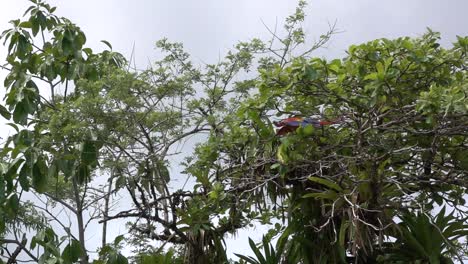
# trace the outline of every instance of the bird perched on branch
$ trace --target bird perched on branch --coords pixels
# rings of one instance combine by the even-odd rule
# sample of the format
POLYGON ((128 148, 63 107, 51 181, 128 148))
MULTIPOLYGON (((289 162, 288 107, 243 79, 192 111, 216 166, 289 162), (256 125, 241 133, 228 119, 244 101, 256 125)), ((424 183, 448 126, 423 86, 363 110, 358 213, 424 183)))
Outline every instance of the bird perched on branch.
POLYGON ((277 121, 273 122, 276 127, 282 127, 278 129, 276 135, 281 136, 285 135, 296 130, 300 126, 304 127, 308 125, 311 125, 317 128, 320 128, 328 125, 337 124, 343 121, 343 117, 338 118, 333 120, 321 120, 313 118, 306 118, 298 116, 291 117, 287 118, 277 121))

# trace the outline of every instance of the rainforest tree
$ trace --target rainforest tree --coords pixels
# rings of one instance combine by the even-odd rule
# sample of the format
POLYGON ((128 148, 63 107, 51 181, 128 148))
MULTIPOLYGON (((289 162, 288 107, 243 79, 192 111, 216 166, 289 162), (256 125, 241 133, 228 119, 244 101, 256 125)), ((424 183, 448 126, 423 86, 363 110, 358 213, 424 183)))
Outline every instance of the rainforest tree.
MULTIPOLYGON (((238 124, 223 132, 223 137, 211 137, 208 143, 198 149, 200 157, 193 167, 206 166, 204 151, 215 152, 215 157, 225 157, 221 181, 241 192, 248 191, 255 202, 251 208, 263 215, 282 216, 284 225, 279 229, 277 249, 284 249, 283 261, 287 263, 378 263, 442 263, 462 262, 467 254, 466 241, 468 232, 466 208, 467 180, 468 91, 466 66, 467 60, 468 38, 460 36, 450 49, 445 49, 438 44, 439 34, 430 31, 419 38, 380 39, 349 48, 347 58, 331 60, 297 57, 285 67, 277 66, 259 70, 258 92, 244 102, 237 112, 238 124), (341 120, 330 126, 310 125, 301 126, 289 133, 275 132, 271 122, 289 116, 313 117, 325 120, 341 120)), ((243 257, 250 263, 264 263, 260 251, 255 251, 259 262, 243 257)), ((213 177, 220 177, 216 169, 210 166, 213 177)), ((263 243, 266 254, 275 259, 267 250, 268 240, 263 243)))
MULTIPOLYGON (((3 83, 6 90, 5 105, 0 107, 1 114, 16 133, 8 138, 2 147, 1 161, 0 222, 0 232, 16 239, 2 239, 2 245, 14 244, 18 247, 13 253, 5 255, 11 264, 15 261, 18 254, 23 251, 34 261, 42 262, 48 259, 53 259, 71 262, 81 259, 81 263, 87 263, 86 242, 85 233, 87 222, 93 220, 97 215, 97 210, 86 220, 85 211, 96 205, 103 193, 88 185, 93 175, 92 171, 97 168, 99 143, 93 136, 92 131, 84 127, 74 134, 65 132, 80 124, 70 123, 64 115, 71 103, 77 101, 80 89, 77 80, 84 79, 97 81, 108 72, 123 65, 124 59, 120 54, 107 51, 96 53, 85 47, 86 37, 80 28, 67 19, 54 15, 55 8, 41 1, 31 1, 33 5, 25 11, 25 20, 11 20, 12 28, 2 32, 1 38, 8 48, 6 63, 0 67, 9 73, 3 83), (54 203, 58 203, 72 215, 68 224, 58 217, 50 207, 54 207, 54 203), (48 221, 53 221, 66 234, 65 239, 59 240, 48 221), (35 228, 38 232, 27 247, 26 228, 35 228), (36 195, 35 202, 30 202, 21 197, 29 191, 31 195, 36 195), (31 252, 34 248, 39 246, 43 248, 40 256, 31 252), (61 254, 59 246, 66 248, 61 254), (41 204, 42 199, 48 201, 41 204)), ((9 253, 7 246, 4 252, 9 253)))
POLYGON ((43 263, 91 263, 90 252, 86 236, 87 223, 93 221, 102 224, 102 244, 94 263, 129 263, 120 252, 124 242, 135 250, 129 260, 139 263, 228 263, 224 239, 226 235, 253 224, 275 224, 258 246, 251 240, 254 257, 240 251, 239 263, 451 263, 462 260, 466 254, 467 219, 465 201, 467 192, 468 134, 467 64, 468 38, 460 36, 451 48, 440 47, 438 34, 431 31, 419 38, 381 39, 350 47, 346 58, 331 60, 311 57, 311 52, 325 44, 334 32, 333 28, 315 43, 306 45, 301 23, 304 19, 305 2, 300 2, 296 12, 287 18, 283 31, 273 32, 270 42, 257 39, 240 43, 218 63, 196 66, 180 44, 163 39, 156 44, 165 56, 142 71, 132 70, 123 57, 104 41, 110 50, 97 53, 85 47, 86 35, 69 20, 55 15, 55 8, 37 0, 33 0, 24 19, 12 21, 12 28, 4 31, 1 38, 8 47, 8 55, 2 70, 9 72, 4 82, 7 94, 0 112, 16 132, 2 145, 0 173, 0 204, 2 256, 11 263, 19 256, 43 263), (326 125, 304 125, 279 133, 275 132, 273 123, 292 116, 336 121, 326 125), (110 243, 106 240, 107 222, 126 218, 129 235, 120 236, 110 243), (131 200, 131 207, 112 211, 112 198, 117 192, 131 200), (60 206, 74 217, 66 223, 54 214, 54 206, 60 206), (44 207, 28 200, 28 194, 45 201, 44 207), (28 230, 37 231, 37 235, 30 237, 28 230), (183 145, 195 145, 193 152, 183 145))

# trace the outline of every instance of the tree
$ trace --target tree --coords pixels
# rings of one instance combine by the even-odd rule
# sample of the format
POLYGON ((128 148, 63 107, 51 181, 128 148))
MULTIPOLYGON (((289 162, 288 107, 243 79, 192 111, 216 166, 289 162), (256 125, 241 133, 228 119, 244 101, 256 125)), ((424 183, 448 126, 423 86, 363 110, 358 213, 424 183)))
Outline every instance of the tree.
POLYGON ((460 37, 451 49, 440 48, 438 34, 430 31, 421 38, 382 39, 349 48, 347 57, 330 61, 311 57, 311 52, 325 44, 334 32, 334 27, 310 47, 305 45, 305 36, 300 26, 305 17, 303 1, 285 23, 284 33, 273 31, 271 41, 241 42, 218 63, 197 67, 180 44, 163 39, 156 44, 166 56, 142 72, 130 69, 120 54, 110 51, 96 53, 85 47, 85 35, 75 24, 54 15, 55 9, 40 1, 33 0, 26 21, 12 21, 14 28, 1 34, 10 49, 4 69, 10 71, 4 83, 7 88, 6 107, 1 107, 0 112, 17 132, 3 147, 1 157, 0 215, 3 219, 2 242, 15 244, 16 248, 9 256, 14 260, 22 250, 34 261, 60 263, 89 263, 85 234, 86 220, 83 214, 93 205, 102 205, 104 209, 94 216, 103 224, 103 239, 98 258, 93 263, 128 263, 128 259, 120 253, 124 241, 136 248, 132 261, 146 263, 226 263, 224 236, 252 224, 276 223, 262 240, 263 252, 250 240, 255 257, 242 256, 239 262, 260 263, 391 263, 408 262, 449 263, 462 260, 467 251, 462 243, 467 230, 465 209, 468 118, 466 58, 468 38, 460 37), (78 228, 76 234, 62 223, 67 236, 61 239, 45 220, 54 214, 47 210, 35 217, 26 208, 39 205, 22 203, 22 193, 28 190, 63 206, 73 213, 78 228), (274 120, 294 115, 342 121, 326 127, 303 126, 282 136, 276 135, 272 124, 274 120), (129 236, 118 236, 111 244, 106 241, 106 223, 115 219, 128 219, 129 236), (111 194, 126 193, 133 206, 116 212, 110 210, 111 194), (198 143, 182 164, 182 174, 173 170, 184 144, 194 137, 198 143), (39 230, 29 243, 16 223, 39 230), (107 183, 106 190, 90 194, 99 178, 107 183), (45 93, 38 81, 45 83, 51 92, 45 93), (38 254, 30 252, 37 246, 42 248, 38 254), (17 236, 10 240, 3 234, 17 236), (157 248, 151 241, 161 241, 157 248))
MULTIPOLYGON (((48 217, 62 225, 70 243, 61 256, 58 248, 61 244, 53 231, 44 224, 39 228, 40 232, 31 242, 31 250, 38 244, 44 247, 42 257, 29 255, 34 261, 42 261, 46 258, 55 258, 70 262, 80 258, 82 263, 87 263, 87 254, 85 242, 85 229, 87 225, 84 212, 97 201, 95 196, 89 197, 91 170, 97 166, 98 152, 99 145, 93 140, 91 131, 82 128, 83 134, 74 137, 64 131, 80 124, 66 123, 67 120, 55 120, 64 116, 68 104, 77 100, 80 88, 77 81, 81 79, 98 80, 108 71, 121 66, 124 60, 120 54, 109 51, 94 54, 91 49, 83 47, 86 41, 84 33, 75 25, 67 19, 58 17, 54 14, 55 8, 41 1, 32 0, 33 5, 25 12, 25 21, 17 20, 11 21, 13 28, 4 31, 0 37, 8 46, 7 64, 1 67, 9 72, 4 82, 8 109, 3 106, 0 108, 2 116, 13 121, 10 125, 18 133, 8 138, 2 149, 2 158, 5 162, 1 183, 1 204, 0 217, 2 217, 0 232, 11 231, 16 235, 18 219, 14 215, 21 208, 31 220, 35 211, 29 212, 25 209, 33 206, 48 217), (22 193, 30 191, 44 195, 50 200, 60 204, 74 216, 78 227, 76 236, 47 208, 41 208, 37 203, 24 207, 21 203, 22 193), (54 130, 57 121, 64 125, 60 130, 54 130), (6 230, 5 223, 10 224, 10 229, 6 230), (44 93, 44 87, 50 90, 44 93), (69 249, 74 253, 67 253, 69 249)), ((1 241, 20 245, 17 250, 26 250, 25 245, 26 241, 24 236, 20 244, 18 239, 1 241)), ((15 257, 10 256, 10 261, 15 261, 15 257)))
MULTIPOLYGON (((244 186, 258 202, 255 209, 270 215, 275 212, 285 215, 284 228, 279 234, 278 247, 285 247, 284 263, 348 263, 381 262, 390 263, 407 262, 452 263, 456 260, 462 262, 467 253, 464 245, 468 232, 466 222, 465 198, 467 191, 466 172, 468 118, 466 74, 468 39, 460 36, 451 49, 443 49, 438 42, 439 34, 430 31, 420 38, 381 39, 349 48, 347 58, 334 60, 297 58, 284 68, 276 67, 260 71, 261 79, 257 84, 258 92, 244 103, 236 114, 240 118, 234 128, 223 130, 223 138, 212 136, 210 144, 218 146, 215 156, 226 157, 223 178, 228 186, 244 186), (286 115, 318 116, 324 119, 343 117, 344 121, 339 124, 318 129, 311 125, 302 127, 283 137, 275 136, 270 119, 286 115), (246 138, 240 145, 242 158, 237 158, 224 138, 246 138), (448 215, 445 209, 448 205, 452 211, 448 215)), ((197 162, 207 164, 201 154, 197 162)))
MULTIPOLYGON (((213 178, 203 169, 190 166, 186 172, 196 180, 196 184, 170 184, 178 177, 169 173, 170 157, 177 153, 176 145, 197 134, 211 132, 220 137, 225 126, 232 126, 233 114, 255 85, 255 81, 250 79, 240 82, 234 82, 236 75, 250 69, 256 53, 274 52, 278 58, 263 56, 260 63, 265 67, 278 63, 285 65, 289 62, 289 46, 299 44, 303 39, 302 31, 294 25, 303 19, 302 5, 286 24, 287 35, 279 50, 258 40, 240 44, 220 62, 200 69, 193 66, 181 44, 171 43, 166 40, 158 41, 158 47, 168 55, 145 72, 133 73, 123 70, 107 75, 97 82, 85 80, 80 81, 80 100, 70 105, 66 119, 81 124, 73 129, 72 134, 83 128, 90 128, 102 144, 102 156, 106 162, 111 162, 116 176, 116 189, 125 188, 133 202, 134 207, 116 214, 105 216, 102 222, 120 218, 135 218, 129 229, 138 237, 145 233, 151 239, 184 246, 182 254, 188 263, 205 263, 210 260, 219 263, 227 260, 222 241, 226 233, 232 232, 247 225, 250 221, 241 213, 250 205, 244 204, 244 195, 238 196, 239 192, 225 192, 223 183, 213 178)), ((220 167, 222 163, 207 150, 207 163, 217 163, 220 167)), ((313 48, 320 46, 333 32, 328 32, 313 48)), ((160 251, 151 247, 145 247, 149 253, 160 251)), ((215 151, 216 145, 209 145, 215 151)), ((64 126, 59 124, 57 129, 64 126)))
MULTIPOLYGON (((303 33, 293 25, 303 19, 302 6, 288 23, 288 35, 283 44, 285 48, 276 50, 258 40, 238 45, 235 52, 230 52, 221 63, 206 66, 204 70, 199 70, 191 64, 181 45, 162 40, 157 45, 169 55, 148 71, 134 72, 121 68, 121 59, 118 54, 106 51, 95 56, 90 49, 82 47, 85 41, 84 34, 68 20, 53 15, 55 9, 44 3, 33 1, 36 5, 27 10, 31 16, 26 22, 13 21, 15 28, 4 32, 4 41, 10 41, 8 63, 4 68, 10 71, 5 84, 11 85, 8 97, 12 98, 25 87, 30 87, 27 100, 11 100, 6 102, 13 112, 13 121, 20 125, 31 126, 32 130, 18 130, 18 136, 12 137, 5 149, 6 158, 16 158, 17 152, 26 154, 17 161, 12 161, 12 173, 18 173, 22 189, 28 190, 28 179, 32 177, 34 189, 66 207, 76 215, 82 262, 87 262, 84 228, 83 210, 87 207, 84 203, 90 180, 100 160, 100 171, 111 176, 107 198, 111 192, 126 188, 135 205, 133 209, 110 216, 105 209, 103 223, 116 218, 138 217, 130 230, 148 235, 153 239, 185 245, 184 254, 188 261, 204 263, 209 257, 218 262, 226 259, 222 243, 223 235, 247 224, 237 210, 237 202, 228 203, 218 209, 224 196, 220 191, 223 185, 211 183, 205 174, 193 173, 198 182, 193 191, 181 190, 170 192, 169 185, 168 157, 172 154, 174 144, 179 144, 188 137, 201 132, 216 131, 229 120, 224 119, 239 105, 234 98, 242 99, 248 95, 248 91, 254 84, 253 80, 234 83, 234 78, 240 71, 248 71, 253 62, 253 53, 274 52, 279 59, 264 58, 262 65, 270 65, 276 61, 286 65, 289 45, 302 41, 303 33), (28 79, 30 75, 50 85, 50 99, 40 93, 36 85, 28 79), (34 43, 34 36, 48 29, 54 36, 49 43, 41 33, 43 48, 34 43), (212 219, 226 210, 230 213, 215 226, 212 219), (13 141, 14 137, 23 138, 32 147, 23 150, 23 141, 13 141), (64 84, 63 93, 57 92, 58 84, 64 84), (60 198, 57 192, 59 188, 65 191, 60 198), (10 142, 15 143, 14 148, 8 148, 10 142), (27 122, 28 115, 32 116, 32 122, 27 122)), ((6 118, 10 118, 8 109, 1 109, 6 118)), ((48 237, 56 237, 48 228, 48 237)), ((227 199, 235 199, 233 194, 227 199)))

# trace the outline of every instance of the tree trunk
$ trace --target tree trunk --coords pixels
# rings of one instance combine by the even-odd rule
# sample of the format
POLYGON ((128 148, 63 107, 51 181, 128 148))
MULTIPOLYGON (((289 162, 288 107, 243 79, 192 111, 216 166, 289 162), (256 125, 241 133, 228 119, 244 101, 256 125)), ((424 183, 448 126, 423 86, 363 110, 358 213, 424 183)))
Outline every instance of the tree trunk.
POLYGON ((83 218, 83 209, 82 202, 80 198, 79 186, 78 185, 75 178, 73 178, 72 182, 73 186, 73 190, 75 199, 75 202, 77 206, 76 215, 77 220, 80 244, 81 245, 82 253, 80 264, 88 264, 88 257, 86 249, 85 240, 85 230, 83 218))
MULTIPOLYGON (((106 219, 108 217, 109 209, 110 198, 112 190, 112 186, 114 174, 114 170, 112 168, 111 172, 108 189, 105 198, 105 202, 103 214, 104 219, 106 219)), ((107 221, 104 221, 103 223, 102 234, 102 248, 106 245, 107 241, 106 242, 107 230, 107 221)))

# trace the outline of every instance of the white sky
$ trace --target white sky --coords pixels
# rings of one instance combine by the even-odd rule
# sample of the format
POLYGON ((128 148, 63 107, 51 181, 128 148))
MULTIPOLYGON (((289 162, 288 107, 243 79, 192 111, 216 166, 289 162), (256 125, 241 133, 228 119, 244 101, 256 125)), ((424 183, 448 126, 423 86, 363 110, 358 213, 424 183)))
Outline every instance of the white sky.
MULTIPOLYGON (((286 16, 292 13, 296 6, 296 1, 276 0, 138 0, 49 0, 50 5, 58 6, 56 14, 69 18, 83 29, 88 39, 87 45, 95 49, 105 48, 100 40, 108 40, 113 46, 114 50, 129 56, 135 42, 136 59, 137 65, 143 68, 158 55, 154 48, 154 43, 159 39, 166 37, 173 41, 183 42, 186 48, 197 62, 213 63, 238 41, 250 39, 254 37, 268 38, 269 34, 262 22, 273 28, 276 20, 280 26, 286 16)), ((402 36, 418 36, 424 33, 427 26, 442 33, 443 41, 446 45, 454 40, 456 35, 468 35, 467 0, 340 0, 311 0, 307 9, 308 17, 305 24, 306 33, 313 37, 317 37, 328 29, 328 24, 337 21, 337 27, 344 32, 334 36, 328 48, 317 51, 316 55, 330 58, 343 56, 347 46, 382 37, 391 38, 402 36)), ((27 0, 0 0, 0 31, 7 29, 9 20, 19 18, 30 4, 27 0)), ((261 237, 261 232, 257 231, 241 232, 236 240, 230 239, 228 243, 229 251, 250 254, 246 236, 261 237)), ((5 60, 6 48, 0 45, 0 64, 5 60)), ((4 72, 0 72, 0 95, 4 94, 3 82, 4 72)), ((0 123, 0 137, 6 137, 6 127, 0 123)), ((123 231, 123 227, 113 229, 116 234, 123 231)), ((100 244, 100 239, 96 239, 96 245, 100 244)))

